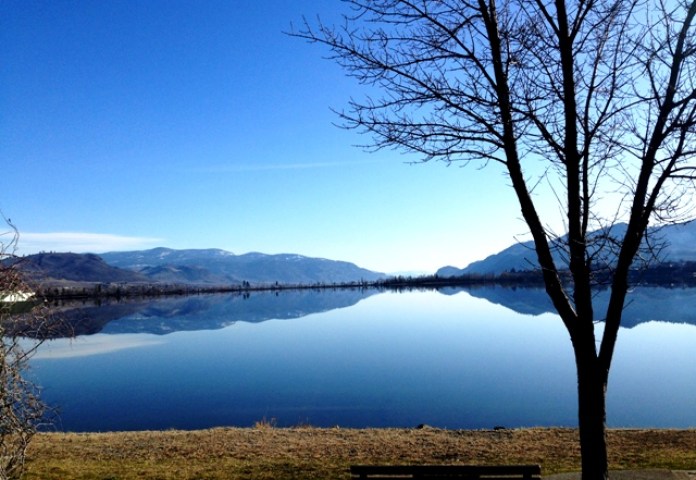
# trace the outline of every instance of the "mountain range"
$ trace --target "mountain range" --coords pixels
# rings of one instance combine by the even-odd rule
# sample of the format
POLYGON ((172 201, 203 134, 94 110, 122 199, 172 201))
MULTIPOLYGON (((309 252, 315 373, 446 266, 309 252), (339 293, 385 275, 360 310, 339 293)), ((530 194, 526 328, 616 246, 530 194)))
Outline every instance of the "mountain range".
MULTIPOLYGON (((515 244, 501 251, 482 260, 473 262, 464 268, 449 266, 440 268, 436 274, 441 277, 450 277, 466 275, 498 275, 508 272, 514 272, 533 271, 538 269, 533 241, 528 241, 515 244)), ((648 242, 644 242, 642 249, 646 253, 651 247, 656 256, 656 263, 675 263, 696 262, 696 221, 649 229, 648 242)), ((595 264, 611 265, 616 260, 616 242, 622 238, 626 228, 626 224, 617 224, 608 229, 591 233, 589 237, 593 241, 589 248, 590 253, 595 255, 595 264)), ((567 257, 562 248, 555 248, 553 252, 554 260, 561 270, 568 268, 567 257)), ((561 246, 566 238, 561 238, 556 243, 561 246)))
MULTIPOLYGON (((220 249, 194 249, 178 250, 160 247, 148 250, 105 253, 101 254, 41 253, 24 257, 18 260, 20 268, 32 279, 49 285, 91 282, 104 283, 146 283, 204 285, 220 286, 224 285, 295 284, 370 282, 387 278, 386 274, 361 268, 352 263, 292 254, 265 254, 256 252, 239 255, 220 249)), ((536 255, 532 241, 515 244, 493 255, 462 268, 450 266, 440 268, 436 275, 442 278, 470 275, 498 275, 508 272, 536 271, 536 255)), ((650 245, 657 246, 659 264, 682 264, 696 261, 696 222, 689 222, 649 230, 650 245)), ((595 256, 595 265, 611 264, 615 259, 614 239, 621 239, 626 226, 619 223, 606 230, 594 232, 590 236, 594 241, 589 250, 595 256)), ((559 247, 554 252, 554 259, 561 269, 567 268, 567 257, 559 247)), ((555 242, 562 246, 564 238, 555 242)))
POLYGON ((19 267, 33 279, 45 282, 159 283, 211 285, 282 283, 281 284, 345 283, 376 280, 387 276, 385 274, 361 268, 352 263, 290 254, 271 255, 259 253, 250 253, 239 255, 220 249, 180 250, 156 248, 150 250, 106 253, 102 254, 41 253, 24 257, 19 260, 19 267))
POLYGON ((349 262, 310 257, 294 254, 276 254, 272 255, 254 252, 238 255, 219 249, 203 249, 175 250, 167 248, 156 248, 152 250, 102 253, 101 257, 108 265, 137 272, 149 278, 167 282, 198 283, 238 283, 242 282, 259 283, 297 283, 374 281, 387 275, 361 268, 349 262))

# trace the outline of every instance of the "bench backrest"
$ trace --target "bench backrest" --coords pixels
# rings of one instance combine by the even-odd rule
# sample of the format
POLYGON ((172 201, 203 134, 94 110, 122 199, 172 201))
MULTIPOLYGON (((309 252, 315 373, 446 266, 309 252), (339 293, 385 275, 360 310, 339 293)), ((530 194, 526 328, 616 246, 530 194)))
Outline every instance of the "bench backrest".
POLYGON ((449 479, 488 480, 540 480, 541 470, 539 465, 478 466, 472 465, 408 465, 386 466, 382 465, 372 466, 359 465, 361 466, 351 466, 351 475, 353 479, 394 480, 402 480, 418 478, 427 479, 449 479))

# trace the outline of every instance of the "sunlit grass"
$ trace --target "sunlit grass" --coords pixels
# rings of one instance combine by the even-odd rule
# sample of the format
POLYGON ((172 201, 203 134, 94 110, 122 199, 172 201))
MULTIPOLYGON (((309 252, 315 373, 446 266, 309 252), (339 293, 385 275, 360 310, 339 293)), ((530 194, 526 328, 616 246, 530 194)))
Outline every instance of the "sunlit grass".
MULTIPOLYGON (((31 447, 27 479, 97 479, 101 480, 156 479, 306 479, 349 478, 348 467, 352 464, 370 463, 407 464, 504 464, 541 463, 543 475, 579 469, 579 453, 576 431, 571 429, 531 429, 488 431, 453 431, 434 429, 366 429, 274 428, 271 421, 260 421, 256 428, 242 429, 235 428, 194 431, 134 432, 94 434, 71 434, 49 433, 38 435, 31 447)), ((647 469, 651 468, 696 469, 696 430, 611 430, 609 440, 611 469, 647 469)))

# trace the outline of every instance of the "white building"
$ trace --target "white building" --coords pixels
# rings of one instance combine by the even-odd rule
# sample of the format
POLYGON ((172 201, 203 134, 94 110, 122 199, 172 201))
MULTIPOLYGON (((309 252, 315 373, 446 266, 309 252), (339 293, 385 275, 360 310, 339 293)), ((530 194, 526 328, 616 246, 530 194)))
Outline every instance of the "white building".
POLYGON ((32 292, 19 292, 14 292, 10 293, 6 292, 0 292, 0 302, 7 303, 13 303, 26 301, 36 294, 32 292))

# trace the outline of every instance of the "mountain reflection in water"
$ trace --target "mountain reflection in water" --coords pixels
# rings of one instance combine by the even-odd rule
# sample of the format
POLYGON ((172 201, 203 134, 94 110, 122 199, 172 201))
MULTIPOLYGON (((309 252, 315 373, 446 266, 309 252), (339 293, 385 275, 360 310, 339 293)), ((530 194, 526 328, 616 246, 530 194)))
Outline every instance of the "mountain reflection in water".
MULTIPOLYGON (((575 368, 568 332, 555 314, 548 312, 543 290, 482 287, 463 290, 407 291, 355 290, 256 292, 247 297, 227 294, 164 298, 149 302, 125 302, 99 307, 63 308, 64 316, 92 335, 47 340, 32 360, 33 371, 47 401, 60 411, 58 430, 93 431, 249 426, 266 418, 281 426, 303 425, 354 427, 411 427, 422 424, 451 428, 478 428, 536 426, 575 426, 577 417, 575 368)), ((696 328, 692 325, 696 303, 696 289, 642 289, 634 293, 617 346, 607 402, 610 427, 696 427, 696 328)))
MULTIPOLYGON (((630 291, 627 298, 621 325, 625 328, 630 328, 642 323, 652 321, 660 321, 672 323, 684 323, 696 325, 696 288, 668 287, 638 287, 630 291)), ((515 288, 496 286, 483 286, 477 287, 442 289, 442 293, 455 294, 464 291, 475 297, 485 299, 492 303, 501 305, 514 311, 526 315, 540 315, 546 313, 555 313, 554 307, 543 288, 515 288)), ((600 315, 605 312, 609 301, 610 289, 596 290, 594 311, 598 321, 604 320, 600 315)))
MULTIPOLYGON (((95 334, 149 333, 159 335, 180 331, 209 330, 224 328, 238 321, 255 323, 273 319, 292 319, 333 309, 349 307, 366 298, 383 292, 375 289, 347 288, 327 291, 309 289, 299 290, 265 291, 242 294, 211 294, 114 301, 97 304, 91 302, 63 304, 53 312, 63 327, 54 331, 53 338, 95 334)), ((622 323, 622 327, 629 328, 644 322, 655 320, 696 325, 696 288, 640 287, 629 292, 622 323)), ((556 312, 543 288, 493 286, 446 287, 436 290, 445 295, 454 295, 464 292, 524 315, 537 315, 556 312)), ((598 316, 605 310, 609 299, 609 289, 598 290, 595 297, 595 312, 598 316)))
POLYGON ((54 337, 78 336, 99 333, 113 334, 136 333, 146 333, 161 335, 179 331, 212 330, 224 328, 239 321, 256 323, 272 319, 293 319, 320 312, 352 306, 361 300, 373 295, 378 291, 356 288, 335 289, 328 293, 311 289, 272 291, 260 291, 248 293, 215 294, 163 297, 152 299, 129 299, 96 304, 92 302, 78 303, 68 303, 57 308, 54 313, 62 328, 56 329, 54 337))

